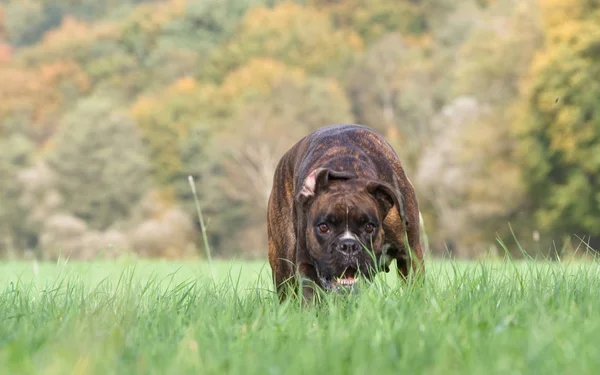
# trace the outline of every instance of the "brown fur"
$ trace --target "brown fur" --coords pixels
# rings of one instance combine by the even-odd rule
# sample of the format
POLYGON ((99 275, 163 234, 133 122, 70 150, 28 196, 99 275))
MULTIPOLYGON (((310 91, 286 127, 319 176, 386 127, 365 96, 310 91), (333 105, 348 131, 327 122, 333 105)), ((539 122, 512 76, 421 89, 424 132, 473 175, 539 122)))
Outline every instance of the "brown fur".
POLYGON ((374 251, 379 254, 384 243, 391 244, 390 256, 396 259, 400 276, 406 280, 411 269, 422 277, 425 270, 419 232, 419 207, 413 186, 405 174, 398 156, 391 146, 379 135, 367 127, 356 125, 336 125, 322 128, 304 137, 282 157, 275 171, 272 191, 268 202, 267 227, 269 247, 269 261, 277 291, 281 299, 286 298, 286 286, 295 286, 295 276, 313 281, 319 285, 314 263, 323 252, 311 237, 307 221, 308 213, 299 205, 307 177, 318 168, 325 168, 349 175, 332 181, 326 194, 316 196, 309 210, 326 209, 334 200, 334 192, 353 200, 349 205, 359 207, 363 210, 381 210, 373 206, 377 200, 377 192, 369 194, 365 187, 370 180, 371 184, 379 183, 398 192, 392 208, 381 218, 383 230, 374 241, 374 251), (408 253, 406 242, 410 246, 412 257, 408 253))

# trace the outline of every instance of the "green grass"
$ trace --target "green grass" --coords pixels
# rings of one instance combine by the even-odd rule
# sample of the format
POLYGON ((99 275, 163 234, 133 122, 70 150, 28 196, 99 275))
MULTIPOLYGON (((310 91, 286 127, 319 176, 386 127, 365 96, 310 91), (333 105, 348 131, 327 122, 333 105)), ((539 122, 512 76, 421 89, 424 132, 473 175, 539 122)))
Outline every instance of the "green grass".
POLYGON ((271 291, 270 271, 265 262, 215 262, 215 281, 211 281, 207 265, 200 263, 139 261, 135 262, 101 262, 34 265, 26 262, 0 264, 0 278, 3 288, 0 294, 0 373, 10 374, 371 374, 600 374, 600 271, 598 263, 557 264, 526 262, 428 262, 427 282, 423 290, 401 287, 393 273, 379 279, 376 283, 347 298, 329 298, 320 308, 302 309, 296 304, 279 305, 271 291))

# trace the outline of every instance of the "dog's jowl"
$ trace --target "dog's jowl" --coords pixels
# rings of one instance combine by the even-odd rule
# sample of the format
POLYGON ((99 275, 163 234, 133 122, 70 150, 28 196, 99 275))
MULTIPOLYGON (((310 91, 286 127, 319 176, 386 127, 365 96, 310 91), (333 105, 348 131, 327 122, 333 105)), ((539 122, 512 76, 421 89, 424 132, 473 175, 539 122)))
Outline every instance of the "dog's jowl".
POLYGON ((383 137, 367 127, 356 125, 335 125, 322 128, 304 137, 283 155, 275 171, 273 186, 269 200, 267 217, 268 225, 269 261, 279 296, 282 301, 290 290, 297 290, 297 281, 302 281, 304 297, 311 296, 315 287, 330 291, 352 287, 361 277, 369 279, 379 270, 388 271, 390 262, 396 259, 400 276, 406 279, 412 270, 419 277, 424 275, 423 255, 420 242, 419 207, 413 186, 405 174, 397 154, 383 137))

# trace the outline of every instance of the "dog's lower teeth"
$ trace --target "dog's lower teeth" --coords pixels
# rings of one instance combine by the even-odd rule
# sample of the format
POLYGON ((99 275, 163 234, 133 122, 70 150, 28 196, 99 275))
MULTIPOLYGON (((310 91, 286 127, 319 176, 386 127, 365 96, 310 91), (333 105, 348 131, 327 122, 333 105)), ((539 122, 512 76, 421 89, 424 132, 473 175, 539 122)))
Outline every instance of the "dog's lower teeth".
POLYGON ((337 282, 343 285, 353 285, 356 281, 356 279, 338 279, 337 282))

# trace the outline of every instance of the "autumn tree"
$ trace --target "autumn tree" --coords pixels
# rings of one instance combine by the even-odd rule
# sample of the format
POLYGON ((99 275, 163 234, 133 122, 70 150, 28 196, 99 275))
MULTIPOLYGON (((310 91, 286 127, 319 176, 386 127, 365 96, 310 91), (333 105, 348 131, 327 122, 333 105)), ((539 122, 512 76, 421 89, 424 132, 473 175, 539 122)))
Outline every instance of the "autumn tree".
MULTIPOLYGON (((17 177, 26 214, 12 221, 12 233, 25 233, 26 245, 64 243, 93 248, 105 236, 125 239, 130 246, 157 245, 143 254, 160 254, 166 237, 179 236, 181 249, 193 240, 187 222, 195 217, 195 203, 186 177, 193 175, 208 223, 211 244, 219 254, 253 253, 264 247, 264 212, 275 162, 288 147, 312 129, 333 123, 358 122, 381 131, 399 153, 421 199, 429 235, 438 248, 453 240, 458 253, 471 257, 505 234, 509 222, 522 240, 536 229, 560 236, 571 232, 589 234, 595 229, 594 187, 595 105, 597 9, 596 1, 517 0, 334 0, 281 1, 265 0, 80 0, 73 2, 42 0, 0 1, 0 137, 3 149, 2 173, 17 177), (107 235, 104 227, 127 219, 133 231, 107 235), (19 162, 40 159, 32 169, 19 162), (64 231, 82 234, 74 243, 64 231), (122 174, 127 174, 118 190, 115 185, 122 174), (40 166, 47 157, 50 171, 40 166)), ((13 218, 20 207, 3 205, 13 218)))
POLYGON ((499 2, 488 7, 485 12, 479 12, 479 18, 485 20, 472 25, 468 36, 456 51, 454 58, 454 68, 451 75, 453 83, 452 96, 470 95, 475 96, 479 100, 486 103, 505 107, 519 99, 520 82, 527 72, 536 51, 543 43, 540 23, 535 16, 537 8, 532 0, 524 0, 517 2, 499 2))
POLYGON ((64 2, 49 0, 4 1, 4 9, 6 20, 5 26, 8 37, 12 44, 19 46, 31 45, 39 41, 45 33, 59 26, 65 17, 73 17, 90 21, 99 19, 117 10, 125 10, 137 3, 152 2, 154 0, 122 0, 115 8, 115 2, 111 0, 80 0, 73 2, 64 2))
POLYGON ((561 241, 566 237, 576 235, 589 241, 594 248, 600 247, 600 198, 597 192, 600 188, 600 182, 597 177, 600 173, 600 161, 597 150, 600 145, 600 115, 597 99, 600 94, 600 26, 600 12, 597 5, 584 1, 574 2, 569 10, 561 14, 559 3, 551 1, 540 1, 544 24, 545 46, 537 55, 532 64, 523 102, 524 117, 519 124, 518 134, 522 139, 519 147, 536 222, 547 244, 554 240, 561 241))
MULTIPOLYGON (((485 21, 469 24, 467 34, 451 37, 445 42, 456 47, 444 80, 436 86, 444 93, 439 99, 454 98, 436 114, 430 124, 431 139, 425 141, 416 176, 416 188, 424 192, 423 209, 432 230, 432 240, 443 249, 440 241, 454 244, 455 254, 473 256, 494 245, 497 237, 513 245, 511 226, 520 241, 525 245, 532 236, 532 227, 527 224, 530 212, 526 208, 525 189, 520 158, 515 152, 519 140, 512 130, 518 112, 519 82, 526 74, 535 52, 540 44, 540 29, 535 17, 536 5, 529 1, 517 2, 498 2, 482 8, 472 5, 462 9, 461 15, 473 13, 485 21)), ((463 23, 455 32, 462 34, 463 23)))
POLYGON ((0 180, 0 195, 2 202, 0 205, 0 255, 4 256, 11 255, 17 255, 16 253, 26 248, 29 244, 25 224, 26 208, 20 204, 20 199, 21 187, 17 180, 18 173, 22 169, 28 167, 31 162, 33 146, 27 137, 21 132, 14 132, 5 137, 0 137, 0 180))
POLYGON ((231 73, 224 82, 223 87, 229 97, 237 97, 239 102, 225 132, 228 146, 235 167, 231 169, 231 173, 242 172, 236 176, 236 186, 227 186, 232 195, 249 202, 257 202, 257 209, 265 210, 272 182, 272 176, 276 164, 285 151, 294 143, 309 132, 323 126, 339 123, 353 122, 350 105, 341 86, 334 79, 325 79, 307 76, 303 71, 288 67, 277 61, 265 59, 253 59, 245 66, 231 73), (240 130, 244 136, 240 137, 240 130))
POLYGON ((219 145, 215 140, 215 133, 225 118, 232 113, 231 105, 221 93, 221 89, 212 85, 200 83, 189 77, 175 82, 160 93, 140 97, 132 106, 130 111, 141 134, 151 160, 151 174, 164 203, 171 206, 181 206, 191 218, 196 218, 196 208, 193 194, 188 182, 188 176, 192 176, 197 184, 198 198, 204 213, 210 220, 209 242, 218 249, 227 227, 233 225, 239 216, 235 207, 224 201, 225 197, 216 185, 222 171, 218 168, 218 161, 221 154, 219 145))
POLYGON ((271 188, 274 170, 281 156, 297 141, 311 131, 326 125, 354 122, 349 101, 337 80, 310 76, 300 69, 286 66, 282 62, 269 59, 252 59, 244 66, 232 72, 225 80, 222 87, 225 97, 235 101, 234 113, 224 126, 224 130, 219 132, 216 140, 222 145, 223 159, 219 162, 224 172, 218 186, 233 207, 239 207, 244 218, 234 236, 228 236, 225 248, 241 249, 249 254, 262 251, 266 246, 264 233, 267 203, 271 188))
POLYGON ((193 51, 201 56, 206 54, 213 48, 224 42, 232 36, 247 10, 264 2, 264 0, 206 0, 204 1, 189 1, 184 4, 184 12, 178 17, 164 25, 162 35, 159 43, 169 44, 178 48, 193 51))
POLYGON ((421 194, 421 206, 431 232, 436 251, 443 252, 447 245, 457 256, 472 257, 485 252, 489 246, 493 246, 497 236, 506 241, 510 233, 509 223, 517 224, 524 199, 524 188, 519 166, 514 157, 512 141, 506 137, 506 126, 497 121, 493 107, 479 102, 474 97, 458 97, 435 116, 431 124, 434 136, 423 152, 414 179, 416 185, 421 194))
MULTIPOLYGON (((207 229, 207 235, 211 249, 217 256, 229 255, 242 252, 243 248, 230 246, 235 243, 230 239, 238 236, 232 234, 232 228, 242 228, 246 214, 243 206, 232 200, 225 194, 223 184, 236 182, 235 180, 229 181, 222 164, 225 146, 216 139, 215 124, 209 121, 199 120, 189 131, 186 137, 178 142, 178 150, 181 162, 181 168, 173 177, 173 182, 169 186, 173 191, 176 202, 192 220, 198 233, 201 229, 196 209, 195 200, 197 198, 201 207, 207 229), (188 181, 189 176, 193 177, 197 195, 194 195, 188 181)), ((198 236, 197 247, 204 253, 204 244, 198 236)))
POLYGON ((47 161, 56 176, 57 189, 65 197, 64 208, 86 222, 92 229, 104 229, 127 218, 148 187, 148 176, 149 168, 145 150, 141 142, 140 135, 132 121, 127 114, 120 110, 115 100, 99 96, 92 96, 78 102, 77 106, 62 119, 60 127, 53 140, 54 145, 47 161))
POLYGON ((354 0, 344 1, 310 0, 309 4, 330 14, 337 26, 357 31, 361 37, 370 42, 380 38, 388 32, 396 32, 418 34, 425 32, 427 28, 427 23, 424 5, 422 1, 417 2, 408 0, 354 0))
POLYGON ((62 14, 57 8, 50 5, 46 7, 42 2, 33 0, 26 0, 28 1, 10 2, 4 6, 5 17, 6 17, 5 27, 7 35, 12 44, 19 46, 31 44, 35 42, 48 30, 56 26, 61 22, 62 14))
POLYGON ((226 103, 219 103, 218 89, 211 85, 200 84, 191 78, 177 80, 163 92, 159 94, 140 97, 132 106, 131 112, 137 126, 141 131, 143 141, 149 151, 152 162, 153 175, 158 184, 165 186, 173 183, 175 178, 180 175, 184 164, 180 154, 181 144, 198 124, 214 117, 218 117, 220 109, 226 111, 226 103))
POLYGON ((7 124, 11 123, 15 126, 19 127, 38 144, 43 144, 48 138, 55 131, 59 115, 64 108, 69 98, 73 99, 86 91, 88 87, 87 77, 78 65, 68 59, 50 64, 43 65, 36 69, 30 69, 18 67, 11 64, 0 66, 0 115, 0 119, 7 124))
MULTIPOLYGON (((124 16, 96 22, 91 22, 83 18, 78 18, 73 15, 65 15, 56 27, 46 32, 35 47, 24 49, 19 55, 20 60, 34 66, 51 63, 67 59, 77 62, 89 77, 91 86, 95 88, 99 86, 127 94, 126 98, 135 97, 139 92, 153 88, 157 84, 171 83, 169 76, 163 77, 155 72, 152 65, 156 63, 155 50, 159 49, 159 44, 165 32, 165 28, 175 20, 182 17, 185 3, 177 0, 163 2, 139 4, 129 13, 124 16)), ((186 57, 181 52, 180 57, 186 57)))
POLYGON ((272 8, 261 6, 250 8, 245 15, 234 38, 213 53, 209 62, 201 73, 203 77, 217 81, 224 78, 230 70, 234 70, 252 58, 259 57, 276 59, 288 65, 301 68, 312 74, 334 74, 347 66, 362 48, 362 41, 358 35, 352 31, 336 29, 327 14, 312 8, 288 2, 283 2, 272 8))
POLYGON ((398 33, 389 33, 371 45, 359 60, 354 68, 348 76, 347 90, 353 104, 353 110, 358 122, 376 129, 385 134, 398 149, 408 169, 413 170, 424 144, 430 137, 429 123, 436 110, 436 83, 432 67, 425 58, 429 48, 427 39, 415 44, 408 41, 398 33))

